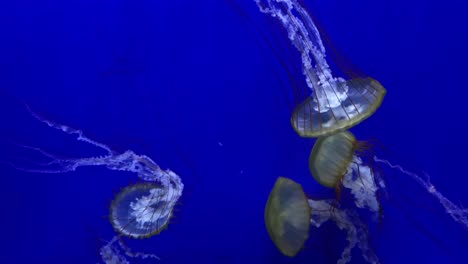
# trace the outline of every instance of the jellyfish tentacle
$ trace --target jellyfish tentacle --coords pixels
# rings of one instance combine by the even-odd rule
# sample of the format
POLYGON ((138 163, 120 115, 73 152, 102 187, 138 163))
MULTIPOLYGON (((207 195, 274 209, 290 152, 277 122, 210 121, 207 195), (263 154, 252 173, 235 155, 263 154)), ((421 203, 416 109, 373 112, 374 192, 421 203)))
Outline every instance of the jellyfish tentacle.
POLYGON ((434 185, 430 181, 429 175, 426 173, 424 173, 426 180, 417 174, 406 170, 401 166, 397 164, 395 165, 390 162, 390 161, 373 156, 375 161, 386 165, 392 169, 395 169, 408 176, 415 181, 422 187, 430 194, 435 197, 444 208, 446 213, 451 216, 453 220, 462 225, 465 230, 468 230, 468 209, 463 208, 462 206, 458 206, 451 201, 438 191, 434 185))
POLYGON ((148 253, 138 252, 134 252, 126 245, 123 242, 117 235, 112 240, 108 241, 105 245, 101 247, 100 252, 101 257, 105 264, 130 264, 130 263, 125 256, 132 258, 145 259, 150 259, 161 260, 157 255, 148 253))
POLYGON ((95 146, 104 150, 110 155, 114 152, 113 151, 110 147, 105 144, 96 141, 91 139, 84 135, 84 134, 81 130, 57 123, 42 117, 31 109, 28 104, 24 103, 25 106, 30 115, 36 119, 37 120, 45 124, 50 127, 61 131, 67 134, 71 135, 75 135, 77 138, 77 140, 82 141, 95 146))
POLYGON ((101 257, 105 264, 130 264, 130 263, 125 256, 121 253, 121 249, 118 248, 115 244, 118 239, 117 235, 111 240, 106 244, 107 245, 102 246, 99 253, 101 257))
POLYGON ((153 259, 160 260, 160 256, 159 258, 157 255, 149 253, 138 252, 134 252, 126 245, 125 245, 121 239, 118 239, 117 241, 119 245, 122 249, 124 249, 125 254, 130 257, 132 258, 149 259, 147 258, 153 259))
POLYGON ((370 167, 365 165, 359 157, 355 155, 353 158, 353 162, 351 162, 348 168, 348 171, 343 178, 342 184, 346 188, 350 190, 355 199, 355 203, 358 208, 367 208, 373 212, 378 214, 380 206, 376 194, 379 188, 384 188, 384 185, 378 184, 375 182, 374 171, 370 167), (355 174, 358 177, 354 177, 355 174))
POLYGON ((334 200, 315 200, 309 199, 308 202, 311 209, 311 225, 318 228, 324 223, 330 220, 334 221, 339 229, 346 231, 346 237, 348 244, 343 250, 340 258, 337 263, 342 264, 348 263, 351 259, 352 255, 351 254, 352 249, 356 246, 361 250, 363 258, 369 263, 380 263, 378 258, 370 247, 368 243, 367 230, 364 225, 356 215, 356 213, 348 209, 349 210, 340 209, 336 204, 334 200))

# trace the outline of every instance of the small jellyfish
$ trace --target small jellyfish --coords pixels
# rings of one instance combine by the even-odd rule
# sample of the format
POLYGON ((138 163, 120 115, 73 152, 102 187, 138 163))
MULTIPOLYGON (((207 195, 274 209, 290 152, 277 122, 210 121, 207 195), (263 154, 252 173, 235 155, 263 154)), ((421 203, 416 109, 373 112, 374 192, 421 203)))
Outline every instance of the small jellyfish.
POLYGON ((134 238, 143 238, 150 237, 161 232, 168 224, 171 217, 173 207, 176 200, 172 197, 165 195, 166 190, 158 184, 150 183, 139 183, 123 188, 113 201, 110 208, 110 219, 112 224, 117 231, 123 235, 134 238))
POLYGON ((310 211, 305 194, 302 189, 302 186, 287 178, 279 177, 276 182, 269 196, 265 210, 265 224, 270 237, 278 248, 284 255, 292 257, 296 255, 301 249, 309 236, 310 216, 310 211))
POLYGON ((269 196, 265 211, 265 224, 271 239, 282 253, 287 256, 292 257, 296 255, 303 247, 305 243, 309 238, 309 230, 310 226, 318 228, 324 223, 330 220, 334 221, 339 229, 346 231, 346 237, 348 244, 342 252, 341 257, 338 261, 339 264, 343 264, 351 261, 351 251, 356 246, 362 251, 364 259, 370 263, 379 263, 378 258, 370 248, 368 243, 367 230, 360 220, 356 213, 351 209, 343 209, 339 207, 339 204, 332 200, 316 200, 308 199, 303 190, 301 185, 288 178, 283 177, 279 177, 276 182, 274 187, 269 196))
POLYGON ((377 194, 380 191, 386 192, 386 186, 382 176, 373 168, 377 163, 385 165, 392 169, 396 170, 404 175, 408 176, 422 187, 430 194, 437 199, 451 218, 468 230, 468 210, 456 205, 439 192, 430 181, 427 175, 425 179, 417 174, 406 170, 399 165, 395 165, 385 159, 380 158, 375 155, 367 142, 357 141, 354 135, 348 131, 343 131, 333 135, 318 138, 314 145, 309 158, 309 169, 315 180, 323 186, 336 189, 339 196, 342 187, 348 189, 354 197, 354 203, 359 208, 366 208, 372 212, 380 214, 382 209, 377 194))
MULTIPOLYGON (((103 166, 110 170, 127 172, 135 174, 142 182, 124 188, 113 201, 110 210, 110 220, 116 231, 121 235, 133 238, 146 238, 160 233, 168 224, 175 206, 182 194, 184 186, 180 177, 169 169, 163 170, 150 157, 137 154, 131 150, 120 152, 114 150, 105 144, 96 141, 88 137, 80 130, 54 122, 38 115, 25 105, 29 113, 37 120, 52 128, 69 135, 75 136, 77 140, 91 145, 105 152, 103 156, 74 158, 64 158, 46 151, 40 148, 17 144, 18 147, 31 150, 39 155, 41 161, 28 159, 24 159, 25 163, 18 164, 12 161, 0 161, 22 171, 33 173, 65 173, 75 171, 78 167, 103 166)), ((117 236, 101 249, 102 260, 106 263, 127 263, 125 256, 143 258, 158 258, 153 254, 133 253, 120 242, 117 236), (119 241, 118 247, 114 244, 119 241)))
POLYGON ((302 70, 308 90, 304 99, 294 98, 300 102, 295 108, 291 117, 291 124, 295 131, 302 137, 317 137, 331 134, 348 129, 356 125, 371 116, 380 106, 386 93, 385 88, 375 79, 368 77, 355 77, 348 80, 334 75, 326 59, 326 50, 321 38, 320 33, 306 9, 296 0, 255 0, 261 12, 267 14, 280 21, 285 30, 292 45, 300 52, 302 60, 302 70))
POLYGON ((360 208, 367 208, 374 212, 380 212, 380 205, 376 197, 376 192, 381 188, 385 188, 384 182, 375 171, 372 166, 366 165, 362 162, 361 154, 367 156, 370 154, 367 142, 358 142, 353 134, 348 131, 343 131, 330 136, 319 137, 316 141, 311 152, 309 159, 309 169, 315 180, 323 186, 336 189, 339 195, 342 187, 350 189, 355 198, 356 205, 360 208))
POLYGON ((311 152, 309 159, 309 168, 316 181, 322 185, 328 187, 336 187, 341 181, 353 159, 354 150, 357 142, 355 136, 349 132, 346 131, 340 132, 331 136, 319 137, 316 141, 311 152))

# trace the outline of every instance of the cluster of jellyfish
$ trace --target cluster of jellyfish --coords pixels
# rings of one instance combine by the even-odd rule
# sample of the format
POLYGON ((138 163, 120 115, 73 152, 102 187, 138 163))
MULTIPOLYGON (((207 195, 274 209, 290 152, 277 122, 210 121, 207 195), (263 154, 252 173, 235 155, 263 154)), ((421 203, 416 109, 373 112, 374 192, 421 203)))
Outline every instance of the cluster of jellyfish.
POLYGON ((468 210, 456 205, 443 196, 429 181, 419 176, 374 155, 370 144, 358 141, 348 129, 369 118, 380 106, 386 93, 385 88, 375 79, 368 77, 346 79, 334 76, 326 59, 326 52, 319 30, 308 12, 297 0, 254 0, 261 12, 274 18, 283 26, 290 42, 300 54, 303 74, 308 90, 306 94, 294 108, 291 118, 291 125, 298 135, 305 138, 317 138, 311 152, 308 163, 310 173, 319 184, 327 188, 334 188, 336 192, 336 199, 326 200, 309 199, 304 192, 302 186, 291 179, 283 177, 278 178, 269 196, 264 213, 265 226, 271 239, 281 253, 287 256, 294 257, 304 248, 304 244, 309 238, 310 227, 318 228, 327 221, 334 221, 338 228, 345 231, 348 244, 343 250, 338 260, 339 264, 351 262, 352 249, 356 247, 361 251, 363 259, 369 263, 381 263, 369 244, 366 225, 357 212, 361 210, 366 210, 377 219, 382 213, 382 206, 378 198, 380 192, 385 192, 385 182, 375 167, 377 163, 395 169, 414 180, 430 194, 438 200, 448 215, 466 229, 468 228, 468 210), (344 189, 354 198, 352 206, 346 205, 340 199, 340 194, 344 189))
MULTIPOLYGON (((288 178, 279 177, 269 195, 264 214, 265 226, 272 241, 283 255, 292 257, 298 254, 309 237, 311 227, 318 228, 327 221, 334 221, 339 229, 345 230, 348 243, 337 263, 346 263, 351 260, 353 247, 359 248, 364 259, 370 263, 379 263, 379 259, 368 244, 366 226, 355 210, 366 210, 378 216, 382 211, 377 192, 386 190, 385 182, 370 163, 379 163, 400 171, 412 179, 438 200, 446 212, 452 219, 468 230, 468 211, 454 204, 442 195, 429 181, 375 156, 369 151, 367 143, 358 141, 348 129, 370 117, 380 106, 386 93, 384 87, 372 77, 346 79, 334 76, 326 59, 326 53, 319 31, 307 11, 295 0, 255 0, 261 12, 276 18, 284 28, 291 43, 300 53, 302 60, 302 70, 309 93, 294 110, 291 117, 291 125, 300 137, 317 138, 309 158, 309 170, 314 179, 324 187, 336 189, 338 199, 326 200, 315 200, 307 197, 301 185, 288 178), (338 198, 343 190, 348 191, 354 198, 352 207, 344 206, 338 198)), ((84 166, 104 166, 108 169, 133 173, 142 181, 123 188, 113 201, 110 210, 110 222, 118 234, 100 249, 102 261, 108 264, 130 263, 132 258, 159 259, 157 255, 131 251, 119 237, 147 238, 158 234, 168 226, 174 207, 182 194, 184 187, 180 177, 169 169, 163 170, 148 156, 137 154, 130 150, 118 153, 106 145, 88 138, 82 131, 46 119, 29 110, 33 117, 52 128, 73 136, 78 140, 106 151, 104 156, 65 159, 41 149, 31 148, 50 160, 45 163, 36 163, 27 168, 10 163, 16 169, 36 173, 66 173, 84 166)))

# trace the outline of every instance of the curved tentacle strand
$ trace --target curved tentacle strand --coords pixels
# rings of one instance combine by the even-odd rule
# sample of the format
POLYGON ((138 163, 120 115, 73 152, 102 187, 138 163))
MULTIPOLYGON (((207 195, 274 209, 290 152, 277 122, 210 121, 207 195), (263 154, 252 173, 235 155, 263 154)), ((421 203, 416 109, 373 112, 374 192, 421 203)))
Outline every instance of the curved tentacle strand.
POLYGON ((452 219, 463 226, 465 230, 468 230, 468 209, 463 208, 456 205, 447 198, 437 190, 435 186, 431 183, 427 174, 426 175, 427 179, 425 180, 417 174, 406 170, 399 165, 395 165, 387 160, 378 158, 377 156, 373 156, 375 161, 386 165, 390 167, 391 169, 395 169, 408 176, 418 183, 422 187, 430 194, 435 197, 444 208, 446 213, 452 217, 452 219))
POLYGON ((334 221, 339 229, 345 230, 347 234, 346 237, 348 244, 344 249, 337 263, 340 264, 344 264, 350 262, 352 257, 351 252, 356 245, 361 250, 363 258, 369 263, 380 263, 378 258, 369 246, 368 242, 367 231, 365 227, 355 213, 349 210, 340 209, 336 204, 334 200, 313 200, 309 199, 308 201, 311 208, 311 225, 318 228, 324 223, 330 220, 334 221))

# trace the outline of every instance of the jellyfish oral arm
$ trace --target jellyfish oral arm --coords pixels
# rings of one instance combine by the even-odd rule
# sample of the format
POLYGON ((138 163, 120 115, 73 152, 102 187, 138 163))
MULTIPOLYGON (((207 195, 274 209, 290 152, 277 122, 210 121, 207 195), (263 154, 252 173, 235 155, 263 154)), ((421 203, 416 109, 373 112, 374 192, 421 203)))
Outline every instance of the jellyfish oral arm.
POLYGON ((365 229, 363 224, 353 211, 340 209, 333 204, 337 204, 332 200, 313 200, 309 199, 308 201, 311 208, 311 225, 318 228, 324 223, 330 220, 334 221, 339 229, 346 231, 346 237, 348 244, 343 250, 340 258, 337 263, 340 264, 344 264, 350 262, 352 257, 351 253, 356 244, 362 253, 362 257, 369 263, 379 263, 379 259, 371 249, 368 244, 367 230, 365 229))
POLYGON ((326 52, 317 27, 305 8, 296 0, 254 0, 262 13, 266 14, 279 21, 286 32, 290 42, 300 54, 303 74, 305 79, 305 83, 311 92, 304 98, 295 98, 296 102, 300 102, 295 108, 291 117, 292 126, 301 137, 317 137, 327 135, 350 128, 371 116, 381 104, 386 93, 385 88, 377 81, 369 77, 363 78, 354 78, 346 80, 333 74, 326 58, 326 52))
POLYGON ((321 39, 320 34, 307 11, 295 0, 255 0, 261 12, 278 19, 286 30, 290 41, 293 45, 301 54, 303 70, 307 85, 311 91, 315 93, 315 99, 322 108, 317 110, 321 112, 325 112, 332 108, 340 107, 342 102, 347 99, 347 88, 345 84, 339 90, 336 85, 345 81, 344 79, 334 77, 326 60, 326 51, 321 39))
POLYGON ((20 147, 31 149, 40 153, 52 161, 42 164, 35 163, 39 167, 34 169, 22 168, 10 162, 8 164, 20 170, 39 173, 63 173, 73 171, 82 166, 105 166, 111 170, 126 171, 134 173, 143 180, 148 181, 158 181, 166 188, 173 191, 178 198, 182 194, 183 188, 183 184, 179 176, 169 169, 163 171, 150 157, 143 155, 138 155, 130 150, 120 153, 114 151, 107 145, 88 138, 82 131, 68 126, 56 123, 40 116, 31 110, 27 104, 25 104, 28 111, 34 118, 50 127, 58 130, 70 135, 76 135, 78 141, 82 141, 104 150, 107 154, 103 156, 82 158, 60 158, 56 155, 49 153, 42 149, 28 146, 20 145, 20 147))
POLYGON ((343 186, 350 190, 355 199, 355 203, 358 208, 366 208, 375 213, 378 213, 380 205, 377 199, 376 194, 379 188, 385 188, 384 182, 380 180, 380 178, 375 177, 374 172, 370 167, 363 164, 362 160, 357 156, 353 156, 353 162, 351 162, 346 173, 343 178, 343 186), (377 178, 378 182, 375 182, 377 178))
POLYGON ((107 264, 130 264, 130 263, 125 256, 132 258, 147 259, 151 259, 160 260, 160 258, 153 254, 138 252, 133 252, 120 240, 118 236, 115 236, 112 240, 108 241, 100 250, 100 254, 103 261, 107 264))

